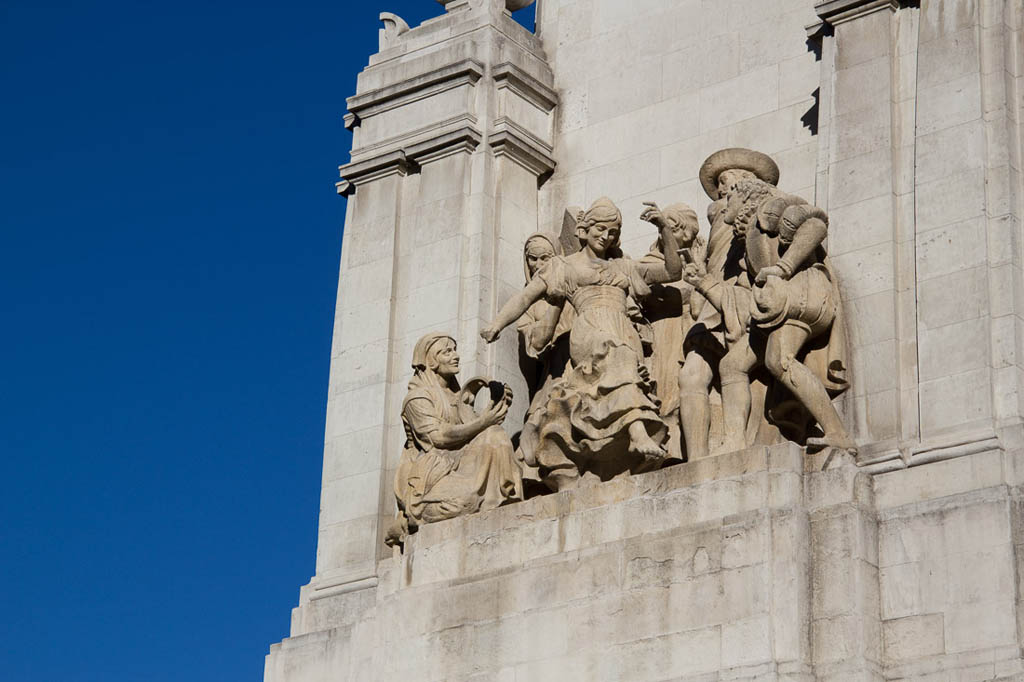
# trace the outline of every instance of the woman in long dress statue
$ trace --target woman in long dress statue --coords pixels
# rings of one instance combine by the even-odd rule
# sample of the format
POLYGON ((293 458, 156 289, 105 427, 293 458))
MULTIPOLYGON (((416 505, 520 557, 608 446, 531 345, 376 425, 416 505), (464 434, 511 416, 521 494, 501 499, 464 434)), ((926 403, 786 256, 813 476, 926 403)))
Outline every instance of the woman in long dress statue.
POLYGON ((511 392, 506 386, 503 395, 478 416, 472 406, 476 381, 464 391, 458 383, 459 359, 454 338, 442 333, 430 333, 420 339, 414 349, 412 366, 415 372, 402 406, 402 419, 407 438, 394 483, 398 513, 395 524, 388 530, 387 545, 398 545, 420 525, 490 509, 523 499, 522 478, 510 438, 501 426, 511 401, 511 392))
POLYGON ((487 342, 493 342, 504 328, 517 321, 537 301, 545 298, 555 306, 568 299, 577 313, 569 340, 571 367, 554 386, 538 418, 539 438, 536 456, 544 482, 555 491, 576 485, 584 472, 604 480, 629 470, 635 473, 659 467, 668 455, 661 446, 666 431, 644 364, 641 340, 626 311, 627 297, 641 298, 649 294, 649 284, 676 281, 681 278, 682 266, 673 232, 659 209, 650 203, 641 218, 659 227, 665 248, 665 263, 645 264, 623 257, 618 247, 622 219, 620 211, 608 198, 599 199, 577 219, 577 231, 582 250, 566 257, 553 256, 526 286, 502 308, 492 325, 480 333, 487 342))

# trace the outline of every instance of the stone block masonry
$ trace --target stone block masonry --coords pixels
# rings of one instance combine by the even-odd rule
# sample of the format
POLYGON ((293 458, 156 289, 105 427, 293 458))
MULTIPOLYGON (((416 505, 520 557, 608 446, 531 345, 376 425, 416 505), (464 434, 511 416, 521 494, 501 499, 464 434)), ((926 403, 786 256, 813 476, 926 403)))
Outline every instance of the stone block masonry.
POLYGON ((417 28, 385 13, 380 50, 361 73, 346 119, 355 141, 338 190, 348 197, 330 375, 316 570, 292 614, 291 636, 270 650, 266 682, 405 680, 443 681, 610 680, 919 681, 1024 680, 1020 651, 1024 637, 1024 507, 1021 503, 1024 333, 1022 122, 1024 118, 1024 2, 1007 0, 538 0, 536 33, 515 24, 502 0, 457 0, 417 28), (859 449, 857 459, 806 454, 791 444, 743 450, 423 526, 396 555, 382 543, 395 509, 392 486, 405 438, 401 417, 413 345, 425 332, 443 330, 458 338, 464 378, 483 374, 511 384, 515 398, 506 423, 511 437, 528 404, 512 332, 486 347, 477 335, 522 284, 523 242, 535 230, 559 231, 565 210, 608 194, 624 210, 623 249, 638 258, 656 236, 639 218, 645 200, 689 203, 703 221, 708 203, 697 175, 702 158, 724 147, 749 147, 778 160, 779 188, 810 200, 830 215, 827 245, 848 319, 851 387, 835 404, 859 449))
POLYGON ((993 449, 941 462, 873 476, 851 462, 827 470, 792 444, 756 448, 538 498, 488 512, 427 525, 409 539, 404 552, 380 561, 378 586, 306 601, 294 614, 292 638, 272 648, 266 667, 266 682, 538 680, 632 681, 789 680, 1024 680, 1016 623, 1024 614, 1019 605, 1024 450, 1009 449, 1012 433, 993 449))

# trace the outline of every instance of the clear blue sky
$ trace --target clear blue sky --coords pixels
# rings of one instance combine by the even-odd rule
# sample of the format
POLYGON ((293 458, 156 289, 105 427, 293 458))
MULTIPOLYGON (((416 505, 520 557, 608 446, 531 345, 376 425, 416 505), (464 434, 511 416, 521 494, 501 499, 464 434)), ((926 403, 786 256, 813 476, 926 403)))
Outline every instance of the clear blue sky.
POLYGON ((325 400, 344 201, 333 193, 337 166, 347 161, 350 139, 342 124, 345 98, 354 93, 355 77, 376 47, 379 11, 394 11, 414 25, 442 10, 432 0, 188 2, 0 0, 0 227, 0 298, 3 320, 0 348, 0 678, 8 682, 261 680, 266 648, 287 635, 290 611, 314 569, 325 400))

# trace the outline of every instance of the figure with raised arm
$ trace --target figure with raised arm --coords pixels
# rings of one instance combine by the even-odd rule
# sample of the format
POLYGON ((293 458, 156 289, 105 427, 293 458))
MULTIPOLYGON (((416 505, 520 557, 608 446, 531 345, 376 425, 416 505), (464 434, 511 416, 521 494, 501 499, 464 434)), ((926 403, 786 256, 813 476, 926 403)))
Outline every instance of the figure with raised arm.
MULTIPOLYGON (((693 323, 690 311, 693 287, 684 281, 650 285, 651 293, 639 302, 643 317, 650 325, 652 336, 651 350, 648 360, 656 394, 661 403, 660 412, 669 429, 669 437, 666 446, 672 459, 683 459, 685 449, 680 441, 678 376, 683 359, 683 340, 693 323)), ((665 207, 663 214, 674 235, 680 256, 685 263, 698 262, 703 263, 706 257, 704 240, 698 236, 699 224, 696 212, 683 202, 665 207)), ((663 240, 659 237, 639 261, 644 264, 663 264, 665 260, 663 240)))
POLYGON ((640 337, 627 314, 627 297, 642 298, 650 293, 649 285, 679 280, 683 269, 672 231, 656 206, 650 205, 641 217, 661 227, 666 256, 663 264, 645 264, 623 257, 618 247, 622 219, 620 211, 608 198, 600 198, 577 219, 577 234, 582 249, 570 256, 553 256, 519 294, 506 303, 492 324, 480 333, 485 340, 492 343, 504 328, 515 322, 537 301, 545 298, 553 304, 568 300, 577 313, 569 337, 571 366, 553 388, 539 416, 537 459, 545 483, 555 491, 576 485, 585 473, 604 480, 628 471, 634 473, 659 467, 665 461, 664 427, 644 364, 640 337))

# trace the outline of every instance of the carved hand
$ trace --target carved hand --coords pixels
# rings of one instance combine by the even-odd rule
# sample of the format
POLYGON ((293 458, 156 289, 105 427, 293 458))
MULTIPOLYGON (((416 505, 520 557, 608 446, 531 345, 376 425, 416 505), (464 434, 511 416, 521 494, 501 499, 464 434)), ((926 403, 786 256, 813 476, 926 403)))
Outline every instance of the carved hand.
POLYGON ((641 219, 654 225, 660 229, 664 229, 667 225, 666 221, 662 212, 655 202, 650 202, 644 201, 644 205, 648 207, 644 209, 641 215, 641 219))
POLYGON ((786 271, 782 268, 776 265, 773 265, 762 268, 758 273, 755 280, 755 284, 762 285, 766 283, 769 277, 779 277, 783 279, 788 279, 789 277, 786 271))
POLYGON ((489 326, 480 331, 480 335, 483 340, 490 344, 494 342, 498 338, 500 334, 500 330, 497 330, 490 326, 489 326))
POLYGON ((707 274, 706 267, 701 262, 696 262, 694 263, 690 263, 685 266, 683 274, 683 280, 690 285, 696 287, 699 283, 707 274))
POLYGON ((689 258, 687 262, 697 263, 703 265, 707 262, 707 244, 701 239, 695 239, 689 248, 689 258))
POLYGON ((496 425, 500 425, 504 420, 507 414, 509 407, 509 403, 504 400, 499 400, 490 406, 481 417, 481 420, 485 429, 496 425))

